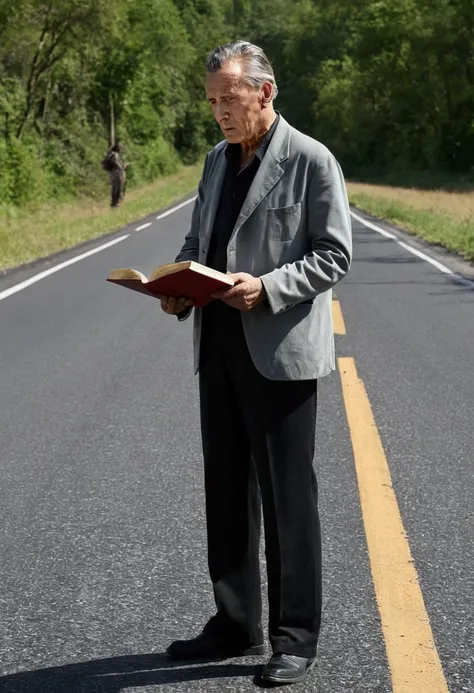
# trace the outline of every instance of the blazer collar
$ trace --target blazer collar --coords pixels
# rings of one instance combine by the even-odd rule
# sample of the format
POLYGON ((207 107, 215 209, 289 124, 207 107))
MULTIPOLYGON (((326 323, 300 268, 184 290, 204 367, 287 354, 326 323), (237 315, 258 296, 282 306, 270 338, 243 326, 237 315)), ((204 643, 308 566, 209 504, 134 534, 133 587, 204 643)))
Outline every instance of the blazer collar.
POLYGON ((280 115, 280 119, 270 143, 253 181, 243 205, 232 234, 230 241, 231 241, 242 225, 260 203, 269 193, 284 174, 284 168, 280 165, 289 158, 290 130, 289 124, 280 115))
POLYGON ((272 154, 273 158, 280 163, 289 158, 290 130, 290 126, 280 113, 279 121, 274 134, 268 146, 268 152, 272 154))
MULTIPOLYGON (((289 158, 289 149, 291 128, 288 123, 280 114, 279 121, 244 202, 231 236, 231 241, 245 221, 281 178, 285 169, 280 165, 289 158)), ((212 232, 214 222, 227 164, 226 147, 223 142, 219 153, 212 179, 212 191, 208 208, 205 213, 205 220, 206 236, 212 232)))

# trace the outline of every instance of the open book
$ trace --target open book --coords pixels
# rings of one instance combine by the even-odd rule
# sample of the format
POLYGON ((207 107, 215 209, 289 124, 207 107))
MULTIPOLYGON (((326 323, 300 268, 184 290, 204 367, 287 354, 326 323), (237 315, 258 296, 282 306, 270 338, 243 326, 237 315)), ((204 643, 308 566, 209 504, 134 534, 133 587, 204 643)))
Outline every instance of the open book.
POLYGON ((113 269, 106 280, 136 291, 157 297, 162 295, 169 297, 183 297, 194 300, 196 305, 202 307, 212 300, 211 294, 218 290, 232 287, 235 283, 225 274, 194 261, 186 261, 175 263, 167 264, 156 267, 151 273, 149 278, 137 270, 131 269, 113 269))

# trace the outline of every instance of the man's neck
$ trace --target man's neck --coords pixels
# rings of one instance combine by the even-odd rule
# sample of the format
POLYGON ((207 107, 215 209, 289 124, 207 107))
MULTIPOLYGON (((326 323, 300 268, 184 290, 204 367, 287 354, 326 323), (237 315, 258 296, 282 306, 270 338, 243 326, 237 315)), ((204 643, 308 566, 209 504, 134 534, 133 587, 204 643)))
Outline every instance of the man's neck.
POLYGON ((272 126, 277 116, 277 114, 273 111, 270 117, 264 121, 255 138, 247 142, 241 142, 241 164, 244 165, 250 160, 259 147, 265 136, 272 126))

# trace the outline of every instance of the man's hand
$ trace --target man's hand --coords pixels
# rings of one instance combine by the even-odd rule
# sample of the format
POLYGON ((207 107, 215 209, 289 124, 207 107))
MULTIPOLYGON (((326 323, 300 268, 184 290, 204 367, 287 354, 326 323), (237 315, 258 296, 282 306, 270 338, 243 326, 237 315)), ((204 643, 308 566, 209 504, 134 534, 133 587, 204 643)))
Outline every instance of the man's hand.
POLYGON ((188 308, 193 307, 194 303, 192 300, 184 298, 179 298, 160 296, 161 306, 162 310, 167 313, 173 315, 177 315, 181 313, 188 308))
POLYGON ((241 273, 228 273, 229 277, 234 280, 235 284, 232 288, 216 292, 211 296, 221 300, 232 307, 243 312, 250 311, 265 298, 265 291, 261 279, 253 276, 247 273, 239 272, 241 273))

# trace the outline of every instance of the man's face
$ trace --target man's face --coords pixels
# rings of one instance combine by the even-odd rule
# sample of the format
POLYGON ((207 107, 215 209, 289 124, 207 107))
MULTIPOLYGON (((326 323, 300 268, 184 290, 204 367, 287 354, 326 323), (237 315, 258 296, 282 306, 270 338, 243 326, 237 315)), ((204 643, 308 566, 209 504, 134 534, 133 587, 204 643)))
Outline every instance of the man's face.
POLYGON ((262 122, 262 102, 263 94, 262 89, 256 90, 242 81, 242 68, 239 62, 235 61, 225 65, 218 71, 214 73, 207 73, 205 85, 207 98, 212 108, 214 116, 219 124, 228 142, 233 143, 250 142, 260 136, 262 122))

